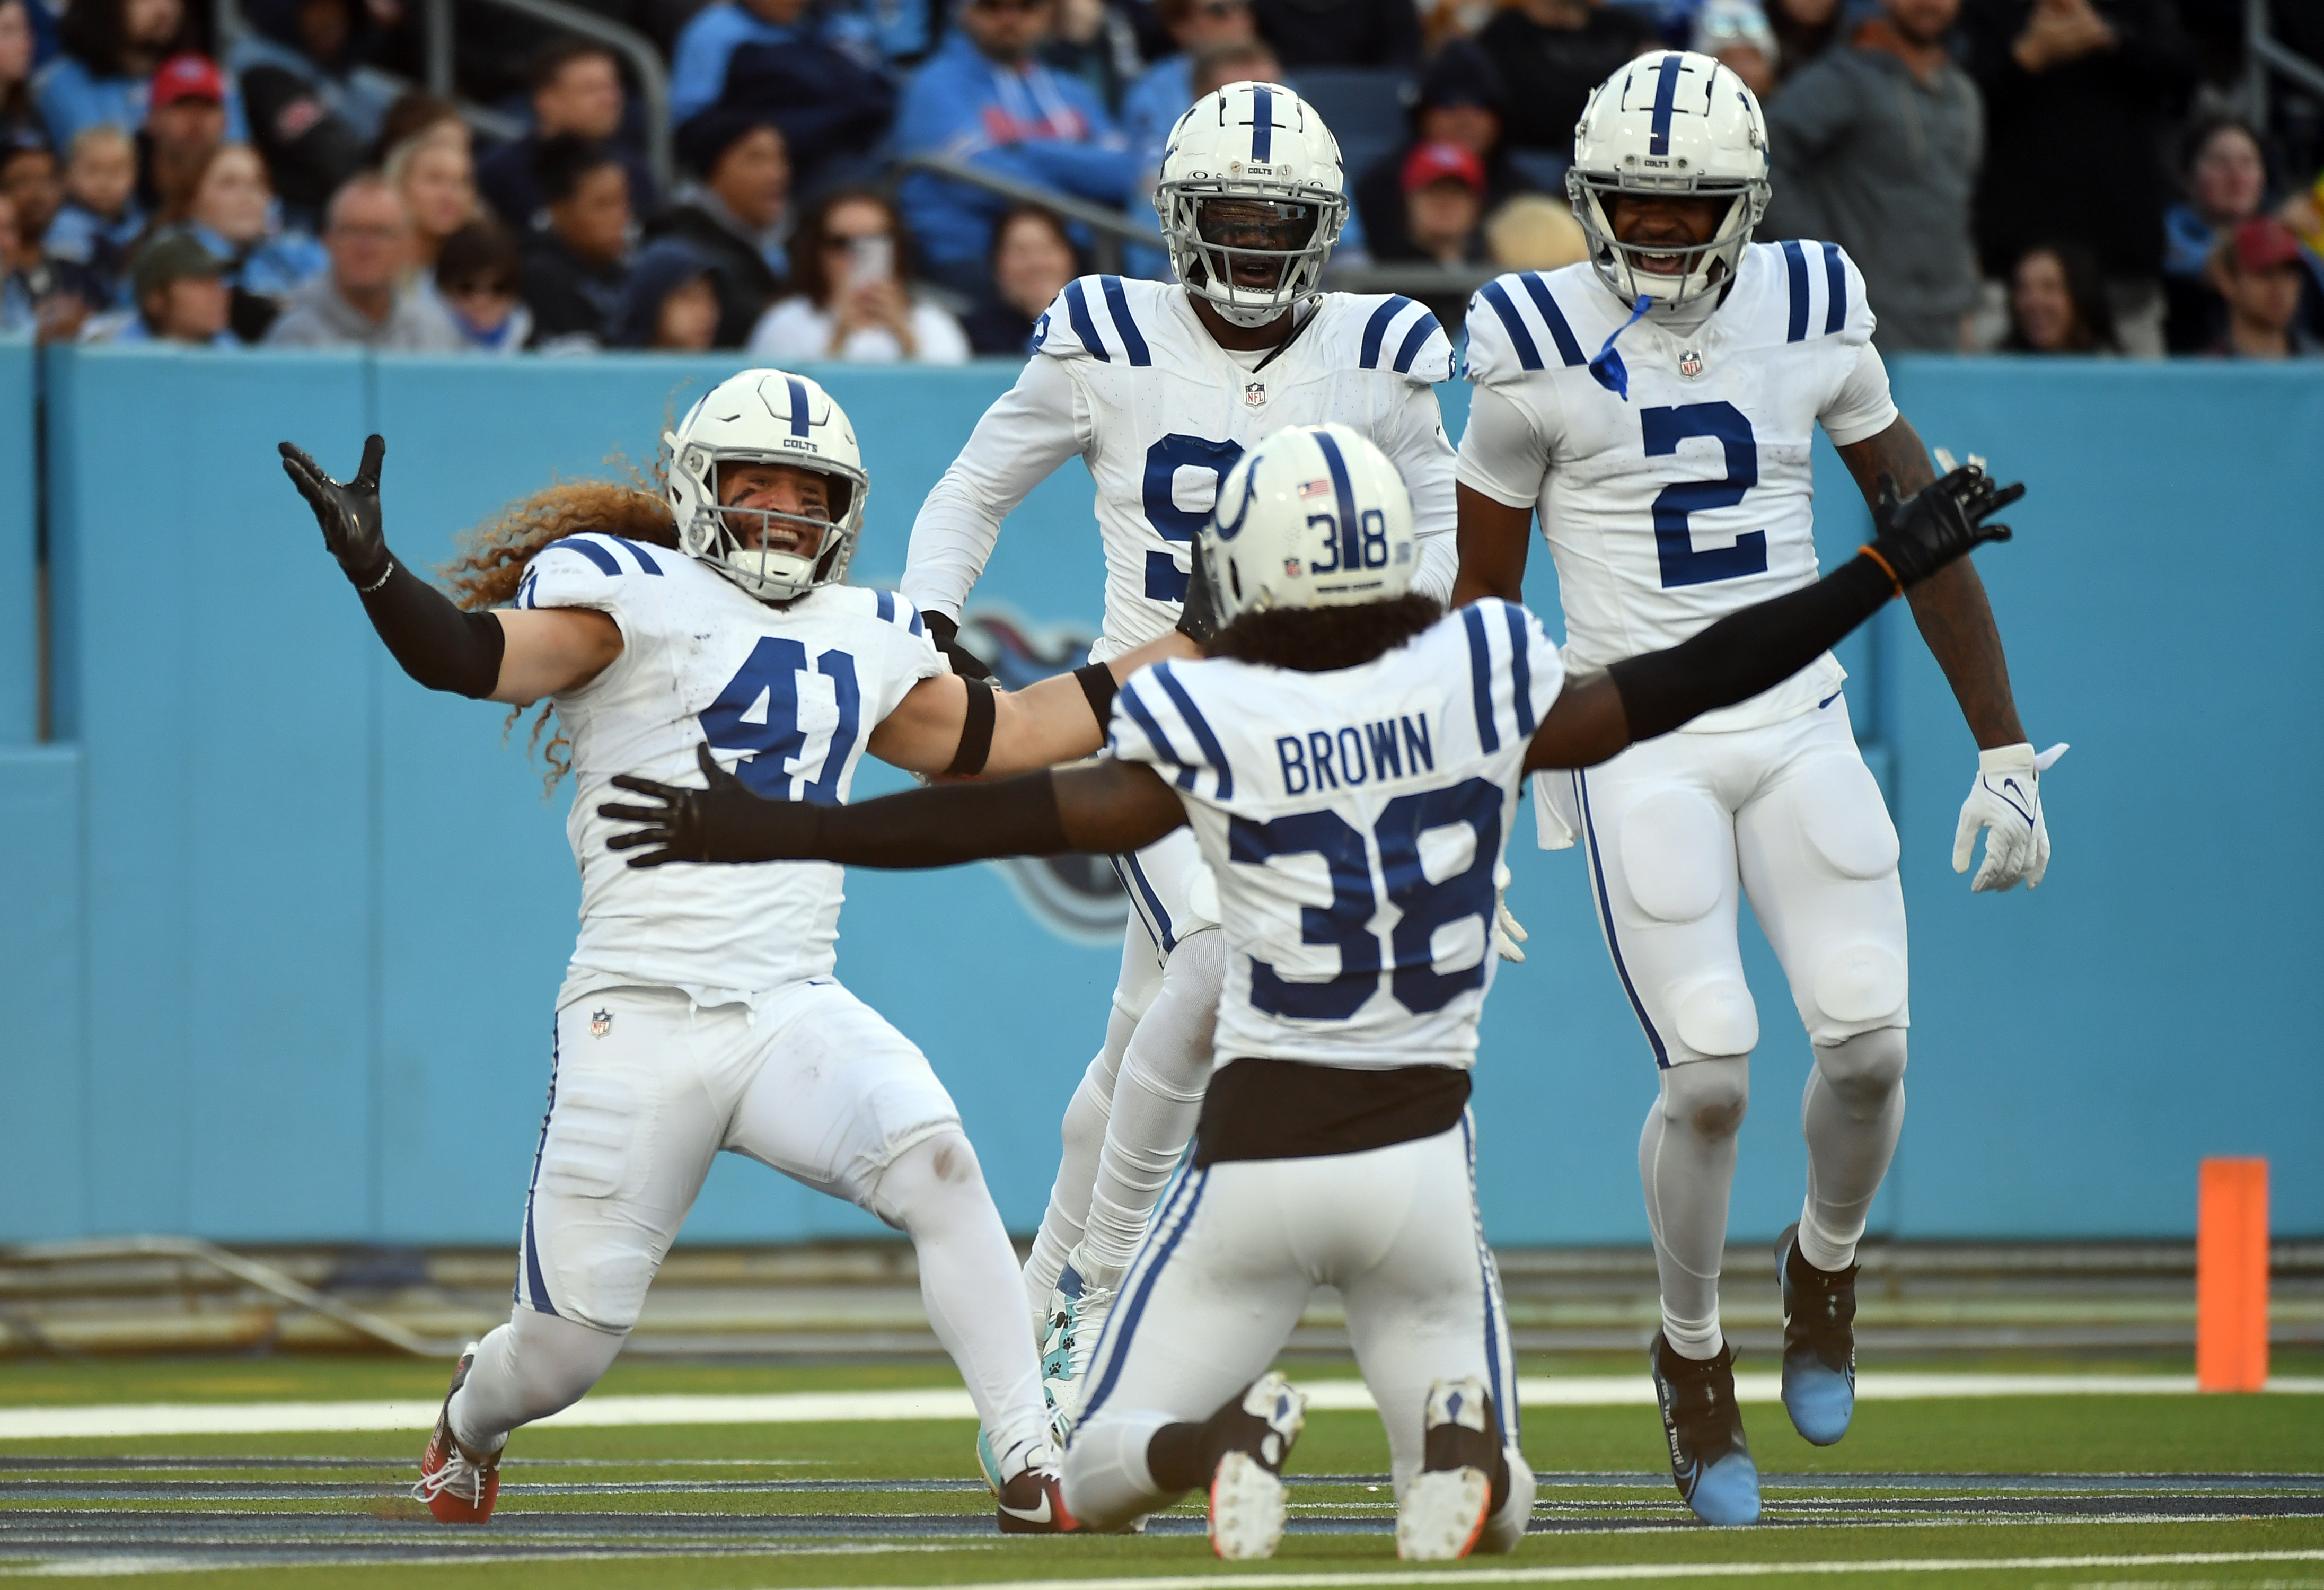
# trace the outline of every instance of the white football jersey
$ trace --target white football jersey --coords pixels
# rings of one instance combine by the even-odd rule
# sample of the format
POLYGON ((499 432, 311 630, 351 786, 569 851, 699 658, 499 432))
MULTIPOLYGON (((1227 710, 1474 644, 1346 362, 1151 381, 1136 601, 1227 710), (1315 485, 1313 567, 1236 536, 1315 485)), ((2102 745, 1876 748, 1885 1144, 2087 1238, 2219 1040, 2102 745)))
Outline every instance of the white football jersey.
POLYGON ((567 827, 583 883, 579 936, 559 1006, 608 985, 678 987, 705 1005, 759 999, 788 985, 833 972, 844 869, 824 862, 632 869, 605 841, 626 827, 597 815, 613 774, 630 772, 678 786, 701 786, 696 748, 704 742, 760 796, 842 804, 872 731, 919 680, 945 671, 916 609, 890 592, 840 586, 820 587, 781 607, 758 602, 724 578, 678 552, 590 532, 557 541, 532 559, 518 591, 518 607, 588 607, 613 616, 624 638, 622 654, 586 687, 552 698, 571 748, 576 792, 567 827))
MULTIPOLYGON (((1468 316, 1468 374, 1478 389, 1459 457, 1459 481, 1508 506, 1536 508, 1557 569, 1571 668, 1595 668, 1686 640, 1721 615, 1810 583, 1818 576, 1812 510, 1813 429, 1820 421, 1837 446, 1868 439, 1896 420, 1860 273, 1836 244, 1795 241, 1748 246, 1732 291, 1690 330, 1631 313, 1585 263, 1550 272, 1501 275, 1474 295, 1468 316), (1628 386, 1589 367, 1611 336, 1628 386)), ((1757 727, 1811 708, 1840 689, 1843 672, 1830 655, 1758 698, 1693 720, 1694 732, 1757 727)))
POLYGON ((1216 343, 1177 284, 1093 275, 1069 283, 1036 328, 1036 350, 1014 388, 994 403, 917 515, 901 591, 927 611, 955 617, 990 557, 1003 517, 1069 457, 1084 457, 1096 483, 1095 510, 1108 567, 1102 634, 1092 656, 1108 660, 1175 628, 1179 617, 1195 533, 1210 514, 1219 482, 1254 442, 1288 426, 1339 421, 1365 433, 1397 465, 1411 495, 1423 559, 1415 587, 1445 599, 1456 569, 1452 456, 1431 385, 1451 377, 1452 347, 1432 312, 1406 297, 1325 293, 1280 354, 1229 352, 1216 343))
POLYGON ((1354 1068, 1474 1064, 1479 1016, 1498 961, 1491 946, 1496 883, 1530 738, 1563 685, 1563 666, 1536 618, 1524 607, 1487 598, 1447 615, 1403 646, 1357 668, 1312 674, 1220 658, 1150 664, 1120 688, 1109 739, 1116 756, 1149 764, 1176 785, 1216 885, 1230 960, 1218 1014, 1215 1063, 1255 1057, 1354 1068))

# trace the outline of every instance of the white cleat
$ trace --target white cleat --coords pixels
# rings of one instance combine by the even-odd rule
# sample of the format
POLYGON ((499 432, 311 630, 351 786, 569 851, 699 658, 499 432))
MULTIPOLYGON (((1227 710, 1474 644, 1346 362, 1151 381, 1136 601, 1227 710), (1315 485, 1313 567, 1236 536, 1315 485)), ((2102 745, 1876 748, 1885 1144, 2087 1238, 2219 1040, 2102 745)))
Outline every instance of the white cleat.
POLYGON ((1215 1556, 1225 1560, 1262 1560, 1273 1557, 1284 1534, 1286 1509, 1282 1467, 1303 1428, 1306 1399, 1278 1373, 1269 1373, 1247 1389, 1239 1403, 1221 1411, 1236 1425, 1236 1444, 1222 1456, 1214 1471, 1209 1494, 1208 1533, 1215 1556))
POLYGON ((1481 1535, 1491 1509, 1491 1467, 1498 1446, 1498 1430, 1486 1389, 1475 1376, 1434 1382, 1427 1395, 1424 1425, 1424 1466, 1408 1485, 1399 1505, 1397 1532, 1398 1558, 1407 1561, 1448 1561, 1468 1557, 1481 1535))
POLYGON ((1088 1266, 1078 1248, 1066 1262, 1051 1294, 1050 1309, 1041 1346, 1042 1389, 1050 1410, 1055 1436, 1060 1447, 1065 1443, 1086 1399, 1088 1371, 1114 1302, 1120 1276, 1088 1266))

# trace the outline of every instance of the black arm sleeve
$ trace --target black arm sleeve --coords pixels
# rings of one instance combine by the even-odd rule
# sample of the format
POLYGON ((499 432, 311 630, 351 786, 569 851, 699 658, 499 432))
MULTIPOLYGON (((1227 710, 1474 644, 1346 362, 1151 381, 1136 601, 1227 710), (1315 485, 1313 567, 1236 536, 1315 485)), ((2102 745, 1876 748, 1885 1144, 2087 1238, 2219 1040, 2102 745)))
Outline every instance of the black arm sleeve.
POLYGON ((756 802, 749 820, 770 825, 771 844, 763 851, 744 838, 745 848, 770 855, 807 855, 844 864, 887 869, 927 868, 1002 856, 1057 855, 1070 851, 1051 774, 1046 770, 990 783, 950 784, 906 791, 855 805, 826 807, 791 802, 756 802), (812 831, 802 846, 797 826, 810 812, 812 831))
POLYGON ((1620 697, 1633 743, 1658 736, 1706 712, 1744 701, 1793 676, 1877 611, 1897 590, 1886 569, 1862 554, 1810 587, 1750 606, 1723 618, 1680 645, 1616 662, 1608 670, 1620 697))
POLYGON ((365 610, 387 647, 410 677, 425 687, 478 698, 488 697, 497 684, 505 647, 505 630, 491 612, 463 612, 448 597, 409 571, 397 559, 379 584, 361 595, 365 610))

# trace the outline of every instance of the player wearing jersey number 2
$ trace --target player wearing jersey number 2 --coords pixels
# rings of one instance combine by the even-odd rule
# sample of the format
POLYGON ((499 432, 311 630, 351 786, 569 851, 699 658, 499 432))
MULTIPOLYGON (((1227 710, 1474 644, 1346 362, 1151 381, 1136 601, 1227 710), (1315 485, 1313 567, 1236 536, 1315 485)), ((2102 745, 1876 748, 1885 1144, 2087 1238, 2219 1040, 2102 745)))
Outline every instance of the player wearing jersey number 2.
MULTIPOLYGON (((1322 292, 1319 277, 1347 217, 1339 148, 1314 109, 1280 85, 1239 81, 1204 97, 1172 129, 1155 200, 1177 280, 1168 284, 1096 275, 1070 282, 1038 324, 1032 356, 1013 389, 992 405, 917 517, 901 587, 946 641, 995 546, 1003 517, 1067 458, 1083 457, 1096 485, 1095 516, 1106 559, 1103 628, 1091 656, 1112 659, 1179 622, 1192 544, 1222 478, 1251 444, 1292 424, 1342 422, 1376 443, 1400 469, 1412 496, 1416 538, 1398 549, 1415 589, 1446 598, 1454 569, 1452 459, 1431 384, 1449 379, 1452 352, 1433 313, 1408 298, 1322 292)), ((1061 1167, 1024 1274, 1028 1306, 1044 1336, 1044 1373, 1065 1425, 1121 1274, 1191 1134, 1201 1099, 1225 957, 1218 941, 1215 891, 1188 834, 1112 858, 1132 908, 1104 1041, 1065 1113, 1061 1167)))
POLYGON ((667 498, 597 482, 554 487, 507 512, 474 540, 454 576, 476 610, 465 612, 389 555, 379 503, 382 439, 372 437, 355 480, 338 484, 288 442, 283 461, 383 640, 411 677, 430 688, 518 705, 549 698, 568 738, 577 790, 567 827, 582 878, 581 930, 558 1003, 549 1101, 525 1203, 512 1317, 464 1354, 424 1459, 419 1495, 442 1521, 481 1522, 492 1512, 508 1432, 575 1402, 601 1377, 637 1321, 646 1290, 719 1151, 741 1153, 871 1211, 913 1239, 930 1320, 976 1401, 1003 1530, 1065 1530, 1037 1358, 1026 1336, 1011 1249, 952 1101, 918 1049, 834 978, 842 872, 819 863, 719 872, 641 874, 608 856, 597 799, 613 772, 646 767, 788 803, 840 805, 864 753, 927 773, 1017 771, 1087 755, 1100 747, 1118 671, 1193 647, 1170 635, 1114 662, 1008 696, 950 675, 908 600, 843 584, 869 489, 847 415, 811 380, 754 369, 715 387, 667 438, 667 498))
POLYGON ((1129 678, 1114 703, 1110 758, 1074 770, 904 793, 846 809, 763 801, 737 788, 703 791, 625 776, 603 817, 638 827, 611 841, 641 866, 813 856, 876 866, 934 866, 994 855, 1123 852, 1188 827, 1215 876, 1228 967, 1193 1158, 1133 1263, 1089 1369, 1090 1389, 1065 1454, 1065 1500, 1084 1527, 1116 1529, 1207 1486, 1213 1545, 1230 1558, 1271 1555, 1284 1527, 1283 1462, 1302 1425, 1302 1397, 1269 1368, 1317 1285, 1340 1290, 1355 1352, 1391 1441, 1399 1555, 1425 1560, 1511 1548, 1525 1530, 1534 1484, 1518 1443, 1511 1363, 1471 1179, 1476 1128, 1467 1107, 1480 1012, 1493 977, 1494 876, 1527 771, 1591 765, 1787 679, 1902 590, 2007 530, 1985 521, 2016 495, 1967 467, 1883 511, 1872 548, 1825 579, 1727 616, 1677 647, 1572 675, 1530 613, 1489 598, 1451 614, 1413 587, 1413 513, 1389 460, 1350 428, 1285 430, 1258 444, 1231 472, 1200 548, 1222 624, 1202 661, 1157 662, 1129 678))
MULTIPOLYGON (((1768 197, 1765 126, 1750 90, 1709 56, 1673 51, 1636 59, 1596 89, 1583 115, 1568 188, 1592 248, 1590 261, 1553 272, 1504 275, 1480 290, 1468 313, 1472 411, 1460 450, 1460 601, 1519 594, 1530 518, 1537 512, 1557 569, 1571 667, 1597 667, 1689 638, 1721 616, 1815 579, 1810 448, 1821 423, 1876 509, 1886 481, 1909 494, 1934 476, 1920 440, 1892 402, 1861 276, 1836 245, 1748 243, 1768 197)), ((1737 900, 1747 892, 1784 968, 1815 1053, 1803 1112, 1811 1171, 1802 1219, 1777 1244, 1785 1318, 1783 1399, 1800 1434, 1819 1445, 1839 1440, 1853 1411, 1856 1247, 1901 1126, 1908 999, 1896 836, 1851 734, 1839 663, 1826 654, 1770 689, 1594 769, 1534 781, 1542 845, 1587 845, 1587 878, 1618 974, 1658 1064, 1661 1085, 1638 1149, 1660 1278, 1663 1326, 1651 1354, 1677 1485, 1698 1514, 1718 1523, 1750 1522, 1760 1506, 1718 1312, 1718 1280, 1749 1056, 1759 1032, 1736 939, 1737 900)), ((2049 855, 2034 753, 2018 720, 1997 627, 1976 571, 1964 560, 1911 590, 1911 605, 1982 750, 1953 858, 1963 868, 1979 827, 1989 834, 1976 889, 2039 883, 2049 855)))

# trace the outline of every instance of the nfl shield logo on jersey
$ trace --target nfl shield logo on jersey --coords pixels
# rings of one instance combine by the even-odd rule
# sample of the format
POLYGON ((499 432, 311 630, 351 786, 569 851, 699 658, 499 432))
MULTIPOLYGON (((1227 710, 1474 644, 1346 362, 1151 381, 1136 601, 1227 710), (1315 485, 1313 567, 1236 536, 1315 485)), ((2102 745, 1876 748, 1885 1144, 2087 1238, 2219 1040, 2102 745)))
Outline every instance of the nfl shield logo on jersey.
POLYGON ((1264 383, 1254 381, 1245 386, 1244 398, 1247 407, 1255 410, 1264 407, 1268 401, 1268 393, 1264 383))
POLYGON ((609 1035, 613 1025, 613 1016, 609 1010, 600 1009, 592 1012, 590 1022, 590 1031, 592 1037, 601 1039, 609 1035))
POLYGON ((1704 367, 1703 355, 1698 348, 1686 348, 1678 356, 1678 370, 1683 377, 1692 380, 1701 376, 1704 367))

